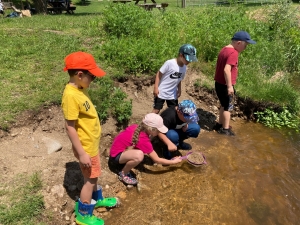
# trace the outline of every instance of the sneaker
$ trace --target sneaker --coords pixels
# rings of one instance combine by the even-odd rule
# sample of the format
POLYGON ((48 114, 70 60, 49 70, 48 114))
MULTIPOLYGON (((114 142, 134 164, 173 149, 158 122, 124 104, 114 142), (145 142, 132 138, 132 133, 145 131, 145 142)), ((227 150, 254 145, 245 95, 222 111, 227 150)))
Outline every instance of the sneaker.
POLYGON ((229 128, 229 129, 220 128, 218 132, 220 134, 224 134, 230 136, 235 136, 234 132, 229 128))
POLYGON ((134 179, 130 173, 126 174, 125 175, 123 171, 122 171, 118 173, 119 177, 118 175, 119 180, 123 182, 128 185, 136 185, 138 182, 135 178, 134 179))
POLYGON ((222 128, 222 124, 216 123, 213 127, 212 129, 216 131, 218 131, 222 128))
POLYGON ((185 150, 191 150, 192 148, 192 146, 190 144, 183 142, 178 145, 178 149, 185 150))
MULTIPOLYGON (((218 132, 222 127, 222 124, 216 123, 213 127, 212 129, 218 132)), ((232 129, 232 126, 229 126, 229 129, 232 129)))

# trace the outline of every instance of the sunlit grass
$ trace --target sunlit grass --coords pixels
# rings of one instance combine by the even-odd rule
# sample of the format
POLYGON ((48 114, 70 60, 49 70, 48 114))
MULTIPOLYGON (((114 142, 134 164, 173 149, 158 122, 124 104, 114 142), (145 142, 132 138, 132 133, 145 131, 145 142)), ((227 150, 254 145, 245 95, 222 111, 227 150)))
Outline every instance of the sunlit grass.
POLYGON ((0 197, 1 201, 0 206, 0 224, 16 224, 14 225, 24 224, 28 225, 29 224, 35 225, 37 224, 41 225, 44 223, 38 222, 36 218, 42 215, 44 206, 43 196, 39 193, 42 187, 42 182, 39 173, 35 173, 29 177, 21 175, 16 176, 13 184, 1 184, 0 189, 0 197))
MULTIPOLYGON (((92 53, 98 62, 108 74, 117 77, 135 74, 139 76, 148 75, 153 75, 166 59, 176 57, 179 46, 184 43, 191 43, 197 47, 199 62, 189 66, 203 72, 207 77, 205 85, 213 84, 214 68, 217 55, 220 49, 229 42, 232 35, 237 29, 247 29, 258 43, 250 47, 240 55, 239 78, 237 88, 241 95, 258 100, 270 100, 276 103, 291 105, 298 105, 297 93, 287 81, 278 85, 262 85, 261 78, 268 80, 277 72, 284 71, 282 67, 286 66, 282 57, 286 54, 284 40, 271 42, 265 38, 269 27, 244 15, 249 11, 257 9, 257 7, 240 8, 232 7, 189 7, 185 9, 180 8, 181 1, 166 1, 170 4, 165 12, 155 10, 148 12, 136 13, 134 2, 125 4, 133 7, 128 19, 118 18, 123 24, 136 33, 132 36, 125 36, 121 38, 116 38, 107 33, 104 26, 104 11, 120 3, 114 3, 110 5, 111 1, 105 0, 101 1, 93 0, 84 5, 79 1, 73 1, 77 8, 74 15, 63 14, 57 15, 34 15, 30 18, 13 18, 0 20, 0 37, 1 41, 0 56, 1 65, 0 70, 1 81, 0 118, 0 127, 5 130, 21 111, 32 109, 36 109, 42 105, 54 102, 59 104, 64 86, 68 79, 67 73, 63 72, 64 62, 64 57, 71 52, 80 50, 92 53), (148 18, 151 14, 151 23, 142 20, 148 18), (148 24, 146 29, 138 29, 144 24, 148 24), (131 74, 123 74, 126 70, 131 74), (286 95, 281 95, 282 90, 286 95), (150 74, 142 74, 146 71, 150 74)), ((119 12, 112 15, 117 17, 123 13, 119 12)), ((294 56, 298 57, 297 52, 293 52, 294 56)), ((297 37, 298 32, 292 34, 297 37)), ((157 3, 167 2, 161 0, 157 3)), ((114 29, 120 29, 117 25, 114 29)), ((298 39, 293 40, 297 44, 298 39)))

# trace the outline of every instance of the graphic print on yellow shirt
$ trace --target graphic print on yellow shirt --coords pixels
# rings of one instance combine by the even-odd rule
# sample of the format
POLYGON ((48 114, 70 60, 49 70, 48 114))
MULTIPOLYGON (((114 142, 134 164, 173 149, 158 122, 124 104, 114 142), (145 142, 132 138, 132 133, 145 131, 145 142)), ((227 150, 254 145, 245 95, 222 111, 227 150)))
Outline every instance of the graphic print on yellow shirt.
POLYGON ((67 84, 64 91, 62 101, 62 107, 65 120, 76 120, 75 127, 78 135, 82 145, 86 153, 93 157, 97 155, 99 151, 99 147, 101 132, 101 128, 99 119, 95 107, 91 101, 86 89, 79 89, 69 84, 67 84))

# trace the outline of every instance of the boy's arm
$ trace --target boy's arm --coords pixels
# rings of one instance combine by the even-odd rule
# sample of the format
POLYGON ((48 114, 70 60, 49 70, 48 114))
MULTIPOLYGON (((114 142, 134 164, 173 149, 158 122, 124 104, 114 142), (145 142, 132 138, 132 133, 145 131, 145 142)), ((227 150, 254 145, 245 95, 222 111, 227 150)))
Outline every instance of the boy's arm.
POLYGON ((160 133, 159 131, 158 135, 159 139, 165 144, 167 145, 169 151, 175 151, 177 150, 177 146, 170 140, 169 139, 164 133, 160 133))
POLYGON ((177 90, 178 88, 177 93, 177 97, 178 99, 181 95, 181 81, 178 83, 177 90))
POLYGON ((76 121, 74 120, 65 120, 65 125, 66 131, 71 142, 73 146, 74 151, 78 154, 80 164, 81 163, 87 167, 91 167, 91 161, 90 157, 85 151, 82 146, 75 128, 75 125, 76 121))
POLYGON ((158 71, 156 75, 154 87, 153 93, 154 97, 157 97, 159 93, 158 86, 160 82, 161 78, 163 74, 159 71, 158 71))
POLYGON ((231 76, 231 65, 227 64, 226 63, 224 70, 224 74, 226 82, 228 93, 228 95, 232 95, 234 94, 234 90, 232 85, 231 76))

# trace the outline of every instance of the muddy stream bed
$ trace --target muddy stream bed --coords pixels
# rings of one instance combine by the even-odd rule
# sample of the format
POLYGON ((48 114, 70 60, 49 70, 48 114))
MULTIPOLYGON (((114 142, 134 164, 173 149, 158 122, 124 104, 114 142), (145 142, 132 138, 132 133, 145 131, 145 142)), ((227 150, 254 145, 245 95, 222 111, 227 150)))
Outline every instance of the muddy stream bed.
MULTIPOLYGON (((237 136, 233 137, 222 136, 214 132, 202 132, 197 139, 189 139, 188 142, 192 144, 194 151, 203 152, 207 160, 207 165, 196 167, 189 165, 185 159, 181 164, 174 166, 147 166, 146 171, 142 173, 140 181, 142 187, 141 192, 134 190, 129 192, 121 207, 113 210, 110 217, 105 219, 105 224, 109 225, 122 224, 178 225, 219 224, 253 225, 258 224, 264 225, 273 224, 300 224, 300 155, 298 140, 290 141, 278 131, 267 128, 260 124, 243 122, 243 123, 232 123, 237 136)), ((186 151, 181 151, 182 155, 186 155, 186 151)))

